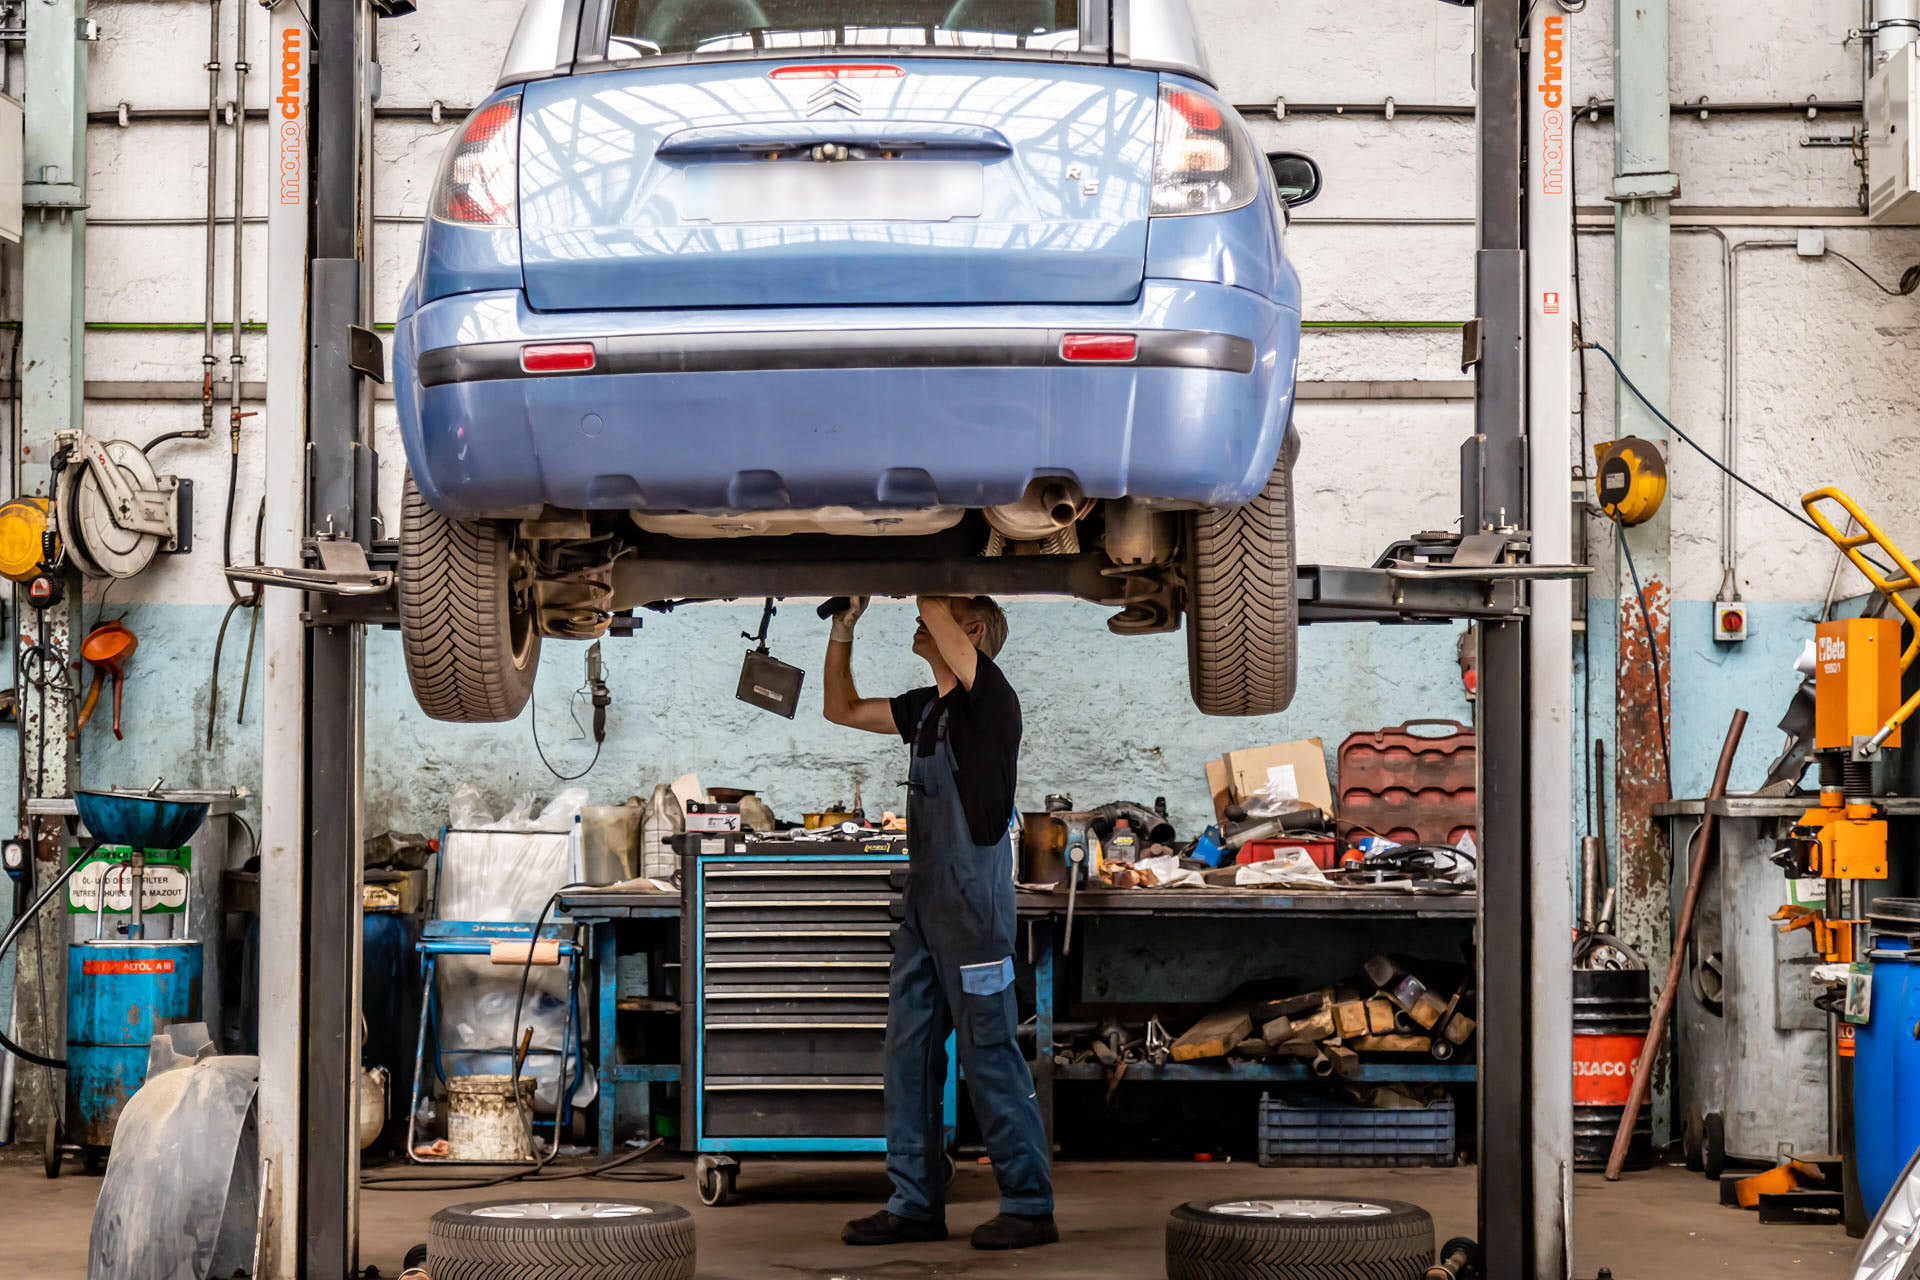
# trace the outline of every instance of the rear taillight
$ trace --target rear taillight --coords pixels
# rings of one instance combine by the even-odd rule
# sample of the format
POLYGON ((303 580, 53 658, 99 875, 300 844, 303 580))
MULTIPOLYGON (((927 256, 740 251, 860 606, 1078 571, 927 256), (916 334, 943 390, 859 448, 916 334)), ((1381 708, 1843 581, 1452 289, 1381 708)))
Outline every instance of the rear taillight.
POLYGON ((1251 145, 1228 112, 1215 99, 1195 90, 1163 84, 1160 93, 1151 211, 1155 216, 1222 212, 1243 206, 1255 198, 1259 174, 1251 145))
POLYGON ((1129 333, 1071 333, 1063 336, 1060 345, 1060 357, 1067 362, 1129 362, 1135 359, 1137 348, 1137 336, 1129 333))
POLYGON ((533 344, 522 346, 521 361, 522 369, 529 373, 585 372, 595 368, 597 351, 591 342, 533 344))
POLYGON ((469 117, 443 163, 431 208, 433 217, 460 224, 509 227, 516 224, 517 178, 517 147, 519 99, 515 96, 484 106, 469 117))

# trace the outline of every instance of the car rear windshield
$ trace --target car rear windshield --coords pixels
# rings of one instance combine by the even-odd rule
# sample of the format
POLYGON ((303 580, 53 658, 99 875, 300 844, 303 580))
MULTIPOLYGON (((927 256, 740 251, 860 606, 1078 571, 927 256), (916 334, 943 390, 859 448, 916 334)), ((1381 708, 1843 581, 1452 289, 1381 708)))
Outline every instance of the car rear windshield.
POLYGON ((786 51, 846 48, 1072 51, 1079 49, 1080 0, 614 0, 608 57, 622 59, 667 55, 752 53, 757 50, 786 51))

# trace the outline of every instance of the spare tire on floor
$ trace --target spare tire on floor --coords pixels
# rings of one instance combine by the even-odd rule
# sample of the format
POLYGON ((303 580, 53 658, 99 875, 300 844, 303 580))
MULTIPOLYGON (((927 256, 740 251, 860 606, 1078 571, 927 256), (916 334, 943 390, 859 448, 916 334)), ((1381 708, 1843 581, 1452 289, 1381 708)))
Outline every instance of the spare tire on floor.
POLYGON ((1421 1280, 1435 1260, 1435 1235, 1429 1213, 1405 1202, 1301 1197, 1190 1202, 1173 1210, 1166 1232, 1166 1274, 1170 1280, 1421 1280))
POLYGON ((430 1223, 426 1269, 434 1280, 687 1280, 695 1274, 695 1235, 693 1219, 685 1209, 669 1203, 631 1200, 531 1199, 459 1204, 435 1213, 430 1223))

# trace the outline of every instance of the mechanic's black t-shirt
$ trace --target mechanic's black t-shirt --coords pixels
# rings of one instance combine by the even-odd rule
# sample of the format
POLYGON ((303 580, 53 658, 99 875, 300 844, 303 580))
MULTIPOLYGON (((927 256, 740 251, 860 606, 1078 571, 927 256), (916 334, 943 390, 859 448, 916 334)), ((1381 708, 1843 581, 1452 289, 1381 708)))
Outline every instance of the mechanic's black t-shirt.
POLYGON ((979 654, 972 689, 957 684, 943 699, 933 687, 913 689, 890 700, 897 732, 922 757, 933 755, 940 712, 945 710, 958 790, 973 843, 984 846, 996 845, 1009 828, 1017 780, 1017 760, 1022 728, 1019 699, 999 667, 984 654, 979 654), (922 722, 922 713, 937 700, 941 705, 922 722))

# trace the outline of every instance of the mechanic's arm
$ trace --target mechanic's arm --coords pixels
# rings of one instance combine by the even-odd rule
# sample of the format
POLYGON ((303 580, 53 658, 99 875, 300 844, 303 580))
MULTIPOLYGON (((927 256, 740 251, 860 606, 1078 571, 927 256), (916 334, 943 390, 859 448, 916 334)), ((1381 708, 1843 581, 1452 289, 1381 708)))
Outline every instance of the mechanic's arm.
POLYGON ((825 663, 823 713, 828 722, 895 737, 897 732, 890 701, 882 698, 861 698, 855 686, 851 671, 852 644, 854 624, 868 604, 868 597, 856 597, 847 608, 834 616, 825 663))
POLYGON ((977 670, 978 649, 953 614, 949 599, 937 596, 919 596, 918 600, 919 614, 943 661, 963 688, 971 691, 977 670))

